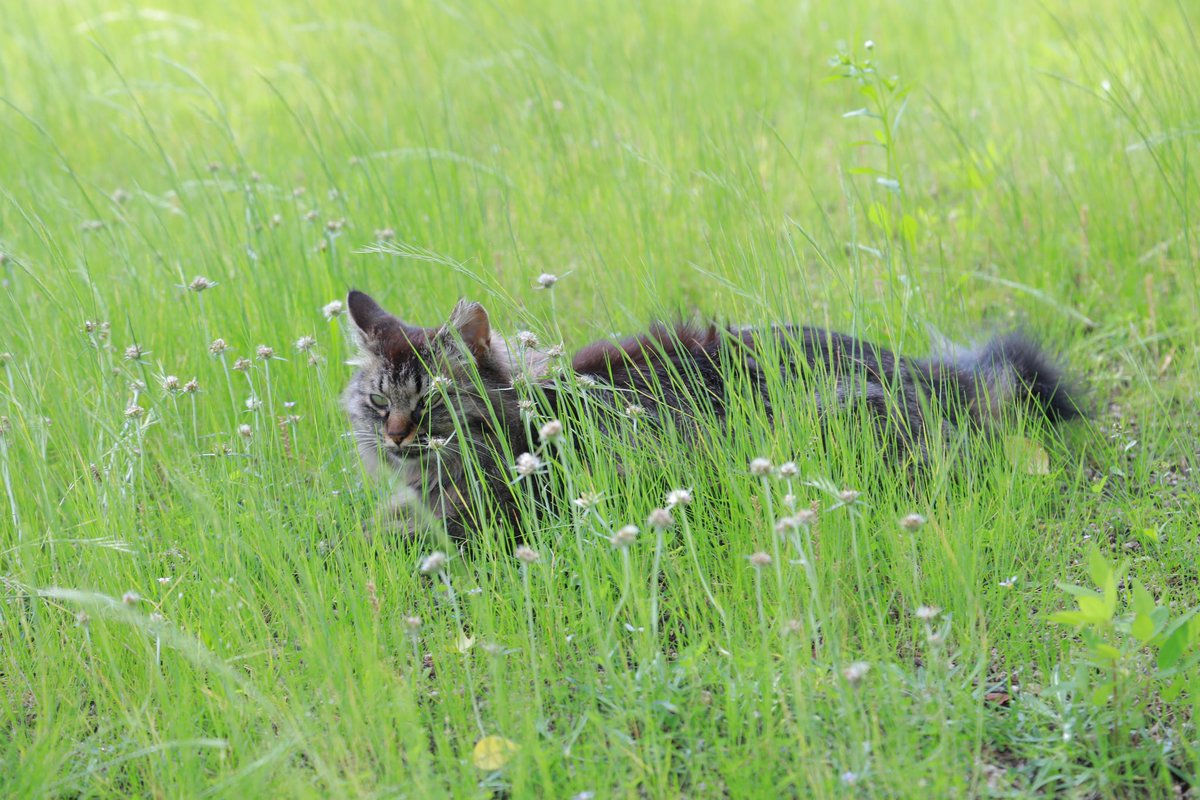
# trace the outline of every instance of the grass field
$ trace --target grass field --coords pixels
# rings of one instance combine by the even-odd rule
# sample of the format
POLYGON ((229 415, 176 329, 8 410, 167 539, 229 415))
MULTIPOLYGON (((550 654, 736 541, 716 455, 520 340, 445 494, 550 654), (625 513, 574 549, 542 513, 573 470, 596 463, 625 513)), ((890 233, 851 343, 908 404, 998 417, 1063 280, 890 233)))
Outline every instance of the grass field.
POLYGON ((162 2, 150 9, 104 0, 10 2, 0 32, 0 595, 0 797, 1175 797, 1200 785, 1197 678, 1200 418, 1200 14, 1179 2, 778 2, 562 3, 162 2), (491 530, 434 576, 418 567, 443 542, 364 538, 385 490, 364 474, 336 399, 349 374, 346 320, 322 311, 356 285, 415 323, 438 325, 460 295, 483 300, 501 331, 525 329, 570 348, 680 312, 739 322, 803 321, 855 333, 920 356, 939 335, 959 340, 1021 325, 1058 350, 1089 389, 1090 420, 1056 433, 1026 418, 964 463, 943 459, 914 486, 850 420, 819 437, 808 397, 787 397, 773 432, 751 408, 727 440, 630 448, 577 428, 545 455, 561 495, 523 527, 538 562, 517 561, 507 531, 491 530), (819 516, 781 539, 773 532, 790 496, 819 516), (671 488, 692 489, 660 533, 644 523, 671 488), (797 463, 795 479, 751 475, 754 457, 797 463), (605 539, 628 522, 644 528, 627 550, 605 539), (602 498, 586 512, 567 501, 587 492, 602 498), (551 291, 534 290, 542 272, 562 276, 551 291))

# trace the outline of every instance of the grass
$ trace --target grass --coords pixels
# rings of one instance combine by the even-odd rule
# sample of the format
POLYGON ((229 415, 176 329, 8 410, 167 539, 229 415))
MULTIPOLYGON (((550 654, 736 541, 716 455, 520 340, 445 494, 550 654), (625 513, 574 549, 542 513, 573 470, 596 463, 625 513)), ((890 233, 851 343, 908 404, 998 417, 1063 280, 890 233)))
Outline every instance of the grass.
POLYGON ((171 2, 152 10, 86 1, 11 4, 0 37, 0 278, 0 479, 0 794, 9 797, 245 796, 969 796, 1170 797, 1197 785, 1196 677, 1197 499, 1200 280, 1197 220, 1200 20, 1185 2, 834 3, 436 4, 171 2), (337 404, 350 352, 343 320, 321 312, 356 285, 415 322, 436 325, 462 294, 483 300, 502 331, 526 329, 569 348, 679 312, 747 323, 787 319, 839 328, 921 355, 940 334, 959 339, 1021 324, 1055 346, 1090 387, 1091 420, 1059 434, 1026 420, 960 468, 943 461, 915 488, 883 459, 853 420, 836 423, 822 443, 808 398, 786 392, 774 432, 751 407, 733 434, 688 451, 671 442, 636 447, 577 428, 544 454, 559 500, 523 526, 537 561, 517 560, 507 531, 494 529, 432 576, 418 568, 439 542, 362 537, 384 491, 363 475, 337 404), (694 498, 661 533, 644 523, 669 489, 688 487, 694 498), (780 540, 773 531, 790 494, 819 517, 780 540), (754 457, 798 464, 793 480, 749 474, 754 457), (630 522, 643 530, 627 549, 605 539, 630 522), (566 502, 587 491, 603 498, 587 512, 566 502), (541 272, 563 276, 551 291, 533 290, 541 272), (910 532, 898 520, 914 512, 928 521, 910 532))

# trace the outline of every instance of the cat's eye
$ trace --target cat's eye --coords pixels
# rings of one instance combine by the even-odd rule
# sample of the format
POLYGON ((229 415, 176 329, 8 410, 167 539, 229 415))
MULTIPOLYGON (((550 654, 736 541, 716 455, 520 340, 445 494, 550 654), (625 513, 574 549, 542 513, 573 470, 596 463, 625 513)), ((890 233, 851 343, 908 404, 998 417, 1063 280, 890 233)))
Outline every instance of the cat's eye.
POLYGON ((369 397, 371 404, 377 408, 382 410, 387 408, 389 404, 388 398, 379 394, 371 394, 369 397))

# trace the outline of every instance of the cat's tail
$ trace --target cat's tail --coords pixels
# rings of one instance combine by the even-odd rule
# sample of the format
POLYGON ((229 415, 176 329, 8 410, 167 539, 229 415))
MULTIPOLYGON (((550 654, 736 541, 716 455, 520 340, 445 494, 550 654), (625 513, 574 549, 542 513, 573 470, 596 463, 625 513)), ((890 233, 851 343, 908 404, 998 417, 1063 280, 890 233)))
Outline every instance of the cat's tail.
POLYGON ((1008 416, 1018 407, 1041 414, 1052 423, 1064 422, 1083 416, 1078 391, 1065 375, 1061 367, 1032 340, 1023 334, 1014 332, 996 337, 980 345, 969 348, 957 348, 934 362, 935 368, 940 372, 949 367, 954 375, 958 390, 974 420, 985 427, 1008 416))

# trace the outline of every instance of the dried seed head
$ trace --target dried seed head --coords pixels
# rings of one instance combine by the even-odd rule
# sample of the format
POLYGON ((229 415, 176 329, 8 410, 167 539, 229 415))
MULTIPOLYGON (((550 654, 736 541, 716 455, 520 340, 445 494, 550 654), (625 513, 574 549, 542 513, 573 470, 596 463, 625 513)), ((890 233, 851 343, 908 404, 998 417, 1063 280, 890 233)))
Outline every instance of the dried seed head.
POLYGON ((556 440, 562 436, 563 432, 563 425, 560 420, 555 419, 549 421, 542 426, 539 432, 539 437, 540 441, 545 442, 556 440))
POLYGON ((188 286, 189 290, 196 293, 201 293, 216 286, 216 283, 203 276, 196 276, 188 286))
POLYGON ((902 518, 899 523, 902 528, 909 532, 915 532, 925 525, 927 521, 922 515, 915 513, 911 513, 902 518))
POLYGON ((665 508, 655 508, 648 516, 647 524, 651 527, 660 530, 665 530, 671 527, 673 523, 673 519, 669 510, 665 508))
POLYGON ((770 460, 762 457, 754 458, 750 463, 749 468, 751 474, 757 476, 765 476, 770 474, 772 467, 770 460))
POLYGON ((260 360, 267 361, 275 357, 275 351, 271 347, 264 345, 259 345, 256 349, 256 355, 260 360))
POLYGON ((254 431, 252 427, 248 424, 243 424, 238 427, 237 433, 240 437, 247 440, 253 437, 254 431))
POLYGON ((527 564, 532 564, 536 562, 540 559, 540 554, 528 546, 522 545, 515 549, 514 554, 517 559, 527 564))
POLYGON ((521 453, 516 460, 515 469, 519 476, 526 477, 534 474, 540 468, 542 463, 540 458, 531 453, 521 453))
POLYGON ((250 359, 242 357, 236 360, 232 367, 235 371, 244 372, 249 371, 252 366, 250 359))
POLYGON ((428 555, 421 561, 419 569, 422 574, 431 575, 440 573, 445 567, 448 561, 447 555, 440 551, 434 551, 428 555))
POLYGON ((210 353, 215 356, 218 356, 224 353, 228 348, 227 342, 221 338, 216 338, 210 343, 209 348, 210 353))
POLYGON ((793 462, 789 461, 781 465, 780 466, 778 472, 780 477, 786 479, 792 479, 798 476, 799 473, 797 465, 793 462))
POLYGON ((138 593, 134 591, 127 591, 122 597, 122 602, 127 605, 132 606, 136 606, 142 599, 138 593))
POLYGON ((855 661, 842 670, 842 674, 846 681, 852 685, 857 685, 865 676, 870 668, 870 664, 863 661, 855 661))
POLYGON ((538 286, 542 289, 550 289, 558 282, 559 278, 557 275, 549 273, 542 273, 537 279, 538 286))
POLYGON ((316 346, 317 342, 313 336, 306 335, 297 339, 294 343, 295 349, 300 352, 307 352, 311 350, 316 346))
POLYGON ((124 350, 124 360, 135 361, 140 360, 146 353, 140 345, 136 344, 132 344, 124 350))
POLYGON ((691 503, 694 498, 690 489, 681 489, 671 490, 666 496, 666 503, 669 508, 680 506, 685 506, 691 503))
POLYGON ((539 342, 538 337, 531 331, 524 330, 518 332, 516 337, 519 344, 523 347, 530 349, 536 348, 539 342))
POLYGON ((762 551, 758 551, 747 557, 752 566, 757 569, 761 569, 767 567, 772 563, 773 559, 768 553, 762 551))
POLYGON ((941 609, 935 606, 921 605, 914 611, 914 615, 919 619, 927 622, 936 618, 940 614, 941 609))
POLYGON ((332 320, 344 314, 345 310, 344 303, 340 300, 333 300, 322 307, 321 312, 326 320, 332 320))
POLYGON ((639 529, 633 525, 626 525, 617 531, 609 540, 610 544, 618 548, 626 548, 632 545, 639 533, 639 529))

